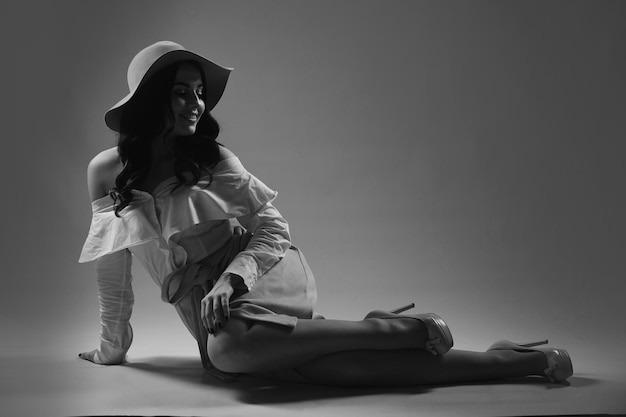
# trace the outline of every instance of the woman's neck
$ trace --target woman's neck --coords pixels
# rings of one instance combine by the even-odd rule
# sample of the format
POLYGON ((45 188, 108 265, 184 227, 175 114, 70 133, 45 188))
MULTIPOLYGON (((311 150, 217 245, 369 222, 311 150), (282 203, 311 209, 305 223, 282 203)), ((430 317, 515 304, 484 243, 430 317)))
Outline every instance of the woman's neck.
POLYGON ((174 138, 165 136, 159 136, 154 138, 150 150, 150 161, 151 167, 161 166, 173 163, 173 154, 170 149, 173 144, 174 138))
POLYGON ((174 175, 174 165, 173 167, 174 157, 170 148, 173 144, 173 138, 160 136, 153 139, 150 151, 150 166, 144 182, 149 183, 159 182, 174 175))

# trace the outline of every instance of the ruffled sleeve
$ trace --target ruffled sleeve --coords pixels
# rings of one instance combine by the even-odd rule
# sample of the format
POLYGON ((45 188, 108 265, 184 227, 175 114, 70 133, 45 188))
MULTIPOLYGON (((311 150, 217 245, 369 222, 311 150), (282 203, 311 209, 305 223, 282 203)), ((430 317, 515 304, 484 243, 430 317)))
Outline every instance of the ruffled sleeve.
POLYGON ((268 202, 255 213, 237 218, 248 231, 253 233, 252 238, 244 250, 238 253, 224 272, 237 275, 241 277, 248 290, 251 290, 258 279, 284 257, 285 253, 291 246, 291 241, 288 223, 274 206, 268 202))
POLYGON ((81 263, 92 261, 109 254, 154 240, 159 238, 159 223, 155 214, 152 198, 149 194, 136 192, 130 205, 122 210, 119 218, 115 214, 113 201, 108 195, 92 202, 92 219, 87 238, 83 246, 79 261, 81 263))
POLYGON ((100 347, 95 351, 94 362, 101 364, 118 364, 125 361, 126 353, 130 348, 133 337, 132 327, 130 321, 134 300, 134 296, 132 288, 132 275, 131 271, 132 259, 130 252, 126 250, 122 250, 98 258, 96 264, 96 274, 98 286, 98 296, 100 307, 100 321, 101 325, 100 338, 100 347))
MULTIPOLYGON (((211 176, 203 177, 195 186, 175 188, 177 182, 175 178, 162 184, 155 189, 155 200, 163 236, 168 243, 174 240, 184 246, 185 242, 177 239, 176 235, 199 224, 234 219, 254 234, 247 247, 237 255, 225 272, 240 276, 248 289, 252 288, 257 279, 282 258, 291 245, 287 223, 272 204, 278 193, 269 187, 245 169, 237 156, 220 161, 213 171, 211 176)), ((198 244, 198 241, 192 240, 190 244, 198 244)))
POLYGON ((159 185, 154 192, 157 209, 157 214, 161 224, 163 237, 167 242, 174 235, 198 224, 221 220, 238 218, 244 216, 254 214, 276 198, 277 193, 245 169, 237 157, 232 157, 219 162, 210 176, 202 177, 197 184, 189 187, 183 186, 176 188, 177 179, 173 178, 159 185))

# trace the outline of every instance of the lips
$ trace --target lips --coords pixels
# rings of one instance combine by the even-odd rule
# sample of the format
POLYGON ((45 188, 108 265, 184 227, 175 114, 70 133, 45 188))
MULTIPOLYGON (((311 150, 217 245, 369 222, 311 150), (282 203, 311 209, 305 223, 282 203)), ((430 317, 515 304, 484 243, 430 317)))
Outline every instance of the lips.
POLYGON ((196 114, 180 114, 180 117, 188 121, 193 123, 198 121, 198 115, 196 114))

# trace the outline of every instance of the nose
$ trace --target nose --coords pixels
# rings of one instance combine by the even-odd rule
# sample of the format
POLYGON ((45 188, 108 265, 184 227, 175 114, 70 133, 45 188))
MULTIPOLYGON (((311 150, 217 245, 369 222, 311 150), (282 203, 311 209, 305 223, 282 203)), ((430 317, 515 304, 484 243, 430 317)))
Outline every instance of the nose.
POLYGON ((192 109, 200 109, 203 107, 204 103, 202 95, 197 92, 192 90, 188 90, 185 94, 178 97, 181 101, 185 108, 192 109))
POLYGON ((199 108, 203 102, 202 99, 197 93, 193 92, 188 98, 188 105, 193 108, 199 108))

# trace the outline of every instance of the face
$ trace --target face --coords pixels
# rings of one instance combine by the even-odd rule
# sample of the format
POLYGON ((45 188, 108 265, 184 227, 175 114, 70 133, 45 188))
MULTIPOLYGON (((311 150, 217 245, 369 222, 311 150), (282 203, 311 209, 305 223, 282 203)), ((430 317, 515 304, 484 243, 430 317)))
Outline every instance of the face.
POLYGON ((201 72, 196 66, 188 63, 183 63, 179 66, 171 91, 171 110, 174 118, 173 135, 186 136, 194 134, 199 120, 205 110, 204 93, 204 89, 201 72))

